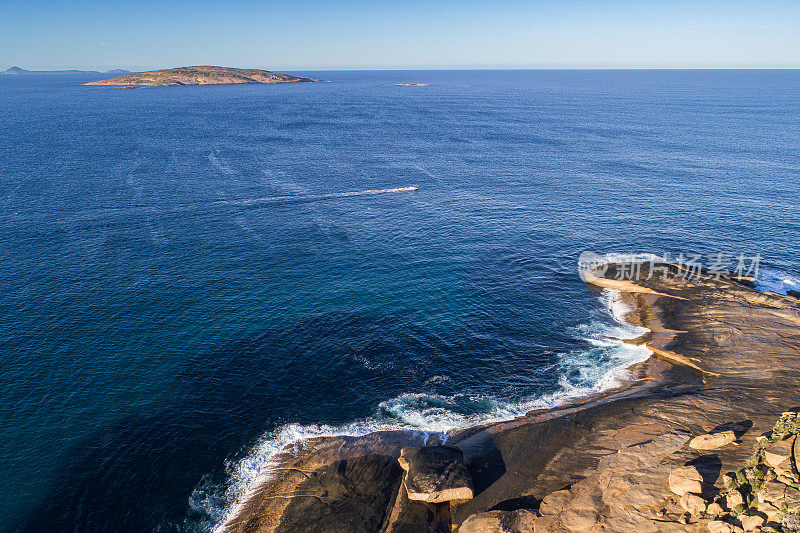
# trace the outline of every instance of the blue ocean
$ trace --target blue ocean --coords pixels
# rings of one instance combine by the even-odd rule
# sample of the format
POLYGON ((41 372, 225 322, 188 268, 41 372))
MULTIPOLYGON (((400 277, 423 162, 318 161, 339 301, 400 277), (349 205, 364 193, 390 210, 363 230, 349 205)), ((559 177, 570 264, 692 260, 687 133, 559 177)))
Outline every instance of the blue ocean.
POLYGON ((331 83, 120 89, 82 86, 88 75, 0 76, 0 501, 1 531, 211 531, 222 522, 278 450, 305 436, 404 428, 431 433, 514 416, 610 387, 626 379, 625 367, 650 353, 606 338, 639 334, 620 320, 624 309, 613 295, 590 292, 578 277, 577 260, 582 251, 759 256, 759 287, 783 292, 800 288, 800 71, 345 71, 304 73, 331 83))

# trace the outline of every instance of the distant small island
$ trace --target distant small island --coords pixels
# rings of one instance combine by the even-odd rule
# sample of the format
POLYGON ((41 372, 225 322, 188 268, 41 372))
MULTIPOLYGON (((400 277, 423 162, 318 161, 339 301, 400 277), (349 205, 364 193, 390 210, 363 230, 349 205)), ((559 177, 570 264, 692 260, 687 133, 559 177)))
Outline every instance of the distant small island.
POLYGON ((49 70, 37 71, 24 69, 14 66, 0 73, 3 75, 25 75, 34 74, 38 75, 55 74, 98 74, 121 75, 130 74, 130 71, 119 69, 113 69, 105 72, 95 71, 71 70, 49 70))
POLYGON ((259 84, 318 82, 322 81, 307 77, 301 77, 255 69, 243 69, 214 66, 192 66, 169 69, 134 73, 103 80, 91 81, 83 85, 141 86, 215 85, 224 84, 259 84))

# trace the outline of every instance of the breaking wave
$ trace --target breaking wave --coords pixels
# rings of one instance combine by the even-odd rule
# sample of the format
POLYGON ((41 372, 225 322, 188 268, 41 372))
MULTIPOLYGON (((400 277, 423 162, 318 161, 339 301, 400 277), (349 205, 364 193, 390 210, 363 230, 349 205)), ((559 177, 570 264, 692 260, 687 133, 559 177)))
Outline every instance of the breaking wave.
POLYGON ((784 272, 761 268, 754 283, 757 289, 763 291, 770 291, 785 295, 791 290, 800 292, 800 277, 789 274, 784 272))
POLYGON ((211 483, 200 483, 189 500, 192 508, 207 518, 201 530, 220 531, 224 523, 235 515, 252 490, 273 475, 282 453, 295 453, 302 448, 306 439, 322 436, 361 436, 372 432, 399 429, 412 431, 421 444, 431 441, 446 442, 450 431, 479 424, 508 420, 524 415, 531 410, 555 407, 568 401, 619 386, 630 378, 628 366, 647 359, 651 353, 646 347, 628 344, 621 340, 638 337, 649 330, 628 324, 623 319, 629 310, 615 291, 605 290, 601 297, 603 306, 592 320, 574 330, 575 336, 588 344, 586 349, 559 354, 557 364, 559 377, 557 390, 548 394, 511 401, 487 395, 464 393, 449 395, 417 393, 406 393, 380 403, 372 417, 342 425, 311 425, 287 424, 265 435, 256 443, 246 457, 227 465, 227 482, 222 486, 211 483))

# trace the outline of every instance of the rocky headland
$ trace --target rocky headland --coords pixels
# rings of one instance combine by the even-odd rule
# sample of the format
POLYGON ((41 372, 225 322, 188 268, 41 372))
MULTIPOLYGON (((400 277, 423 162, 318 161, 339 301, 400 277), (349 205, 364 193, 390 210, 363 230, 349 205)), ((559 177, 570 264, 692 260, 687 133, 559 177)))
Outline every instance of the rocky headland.
POLYGON ((320 437, 284 451, 277 468, 254 485, 222 528, 231 532, 349 531, 403 533, 433 531, 487 532, 700 531, 796 531, 800 524, 800 442, 795 448, 795 435, 800 432, 800 301, 794 297, 756 291, 747 280, 720 279, 702 272, 691 277, 680 265, 662 264, 639 270, 637 279, 625 279, 626 265, 612 265, 587 277, 590 288, 618 290, 632 310, 627 320, 651 331, 631 343, 647 345, 654 355, 630 368, 632 379, 620 388, 552 409, 531 412, 515 420, 455 431, 442 443, 406 430, 375 433, 360 437, 320 437))
POLYGON ((170 86, 193 85, 246 84, 264 84, 318 82, 322 81, 311 78, 294 76, 255 69, 243 69, 213 66, 190 66, 170 69, 132 73, 112 78, 88 82, 84 85, 141 86, 170 86))

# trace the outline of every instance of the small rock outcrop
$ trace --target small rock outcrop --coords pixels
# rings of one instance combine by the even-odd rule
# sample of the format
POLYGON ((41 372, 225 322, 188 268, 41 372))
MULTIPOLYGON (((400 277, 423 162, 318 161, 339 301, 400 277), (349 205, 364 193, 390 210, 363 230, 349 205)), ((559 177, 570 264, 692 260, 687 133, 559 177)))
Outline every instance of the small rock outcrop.
POLYGON ((688 493, 701 493, 703 480, 701 473, 693 466, 683 466, 673 470, 670 474, 668 480, 670 489, 672 492, 681 496, 688 493))
POLYGON ((767 464, 773 468, 777 468, 793 456, 793 446, 796 439, 794 436, 786 440, 774 442, 764 449, 764 459, 767 464))
POLYGON ((707 506, 706 502, 699 494, 691 493, 684 493, 681 497, 679 502, 682 508, 692 516, 700 516, 701 514, 706 512, 707 506))
POLYGON ((463 451, 450 446, 424 446, 402 448, 398 461, 401 467, 405 471, 404 485, 410 500, 432 503, 441 503, 453 500, 467 500, 473 498, 473 481, 464 461, 463 451))

